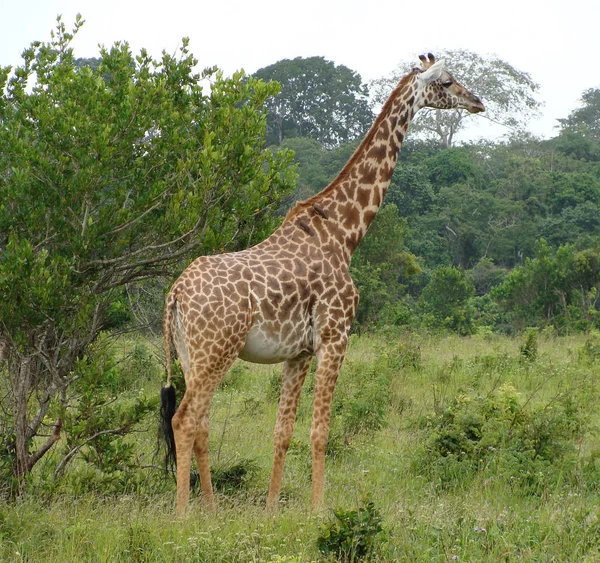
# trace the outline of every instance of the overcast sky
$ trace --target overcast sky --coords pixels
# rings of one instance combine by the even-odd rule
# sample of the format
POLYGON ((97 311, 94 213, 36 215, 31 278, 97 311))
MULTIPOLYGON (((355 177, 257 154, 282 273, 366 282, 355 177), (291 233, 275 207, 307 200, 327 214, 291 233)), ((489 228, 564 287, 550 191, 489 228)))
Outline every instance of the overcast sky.
POLYGON ((530 124, 529 129, 537 135, 548 137, 555 134, 556 119, 564 117, 579 105, 579 99, 585 88, 600 87, 600 0, 516 0, 459 2, 436 0, 408 2, 404 0, 311 0, 290 3, 283 0, 175 0, 169 1, 139 0, 38 0, 16 1, 4 0, 0 13, 0 66, 20 64, 20 52, 34 40, 47 41, 60 13, 69 30, 78 12, 86 22, 73 44, 77 58, 98 56, 100 44, 108 46, 118 40, 127 40, 136 54, 143 46, 157 58, 163 50, 175 53, 183 37, 190 37, 190 48, 203 67, 216 65, 229 74, 241 68, 250 73, 284 58, 320 56, 359 72, 365 81, 390 75, 400 61, 415 58, 420 52, 465 48, 482 55, 495 54, 520 70, 528 72, 541 86, 539 97, 544 103, 543 116, 530 124))

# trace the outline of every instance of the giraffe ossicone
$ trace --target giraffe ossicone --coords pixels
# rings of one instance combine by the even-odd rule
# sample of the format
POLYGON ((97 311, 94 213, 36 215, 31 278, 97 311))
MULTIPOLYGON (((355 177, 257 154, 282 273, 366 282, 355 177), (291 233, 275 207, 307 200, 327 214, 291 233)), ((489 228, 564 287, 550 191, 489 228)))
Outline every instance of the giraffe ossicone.
POLYGON ((162 393, 163 428, 171 454, 176 455, 177 477, 177 512, 183 513, 188 503, 192 450, 196 458, 204 499, 209 506, 214 506, 209 463, 209 415, 211 400, 218 385, 236 358, 259 363, 283 363, 282 386, 274 434, 274 459, 267 505, 276 506, 281 486, 285 457, 292 436, 299 396, 312 358, 317 358, 311 431, 312 453, 312 505, 317 509, 323 501, 325 451, 329 430, 331 406, 335 385, 346 351, 349 331, 355 314, 359 296, 348 271, 352 254, 367 231, 383 201, 410 121, 420 108, 464 109, 475 114, 485 110, 482 102, 453 78, 445 68, 445 63, 430 55, 420 57, 422 64, 401 79, 355 152, 336 178, 318 194, 294 206, 276 231, 260 244, 240 252, 198 257, 177 279, 168 294, 165 306, 164 329, 168 381, 162 393), (174 344, 185 375, 186 391, 178 407, 171 387, 171 352, 174 344))

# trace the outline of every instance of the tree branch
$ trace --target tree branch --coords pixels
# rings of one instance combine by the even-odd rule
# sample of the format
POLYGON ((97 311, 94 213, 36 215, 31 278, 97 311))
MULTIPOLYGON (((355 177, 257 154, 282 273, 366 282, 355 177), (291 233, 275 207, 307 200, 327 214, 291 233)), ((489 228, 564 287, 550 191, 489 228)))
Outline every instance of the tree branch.
POLYGON ((27 464, 27 471, 29 472, 32 468, 54 444, 56 442, 60 439, 60 434, 62 427, 63 422, 59 417, 54 425, 52 434, 48 438, 46 442, 33 455, 29 456, 27 464))
POLYGON ((65 455, 57 467, 54 473, 54 478, 57 478, 63 474, 66 465, 84 446, 101 436, 108 435, 117 435, 121 436, 126 434, 129 430, 129 426, 125 425, 117 429, 106 430, 100 431, 90 437, 82 443, 71 449, 67 455, 65 455))

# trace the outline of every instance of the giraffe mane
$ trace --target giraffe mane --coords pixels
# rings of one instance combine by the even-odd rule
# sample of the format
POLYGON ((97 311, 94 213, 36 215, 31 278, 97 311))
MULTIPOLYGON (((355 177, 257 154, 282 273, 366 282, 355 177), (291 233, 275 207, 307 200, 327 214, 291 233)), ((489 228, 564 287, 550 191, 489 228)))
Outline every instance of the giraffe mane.
POLYGON ((364 138, 337 176, 331 183, 318 193, 305 200, 297 202, 288 212, 284 220, 284 224, 300 214, 303 210, 311 208, 314 204, 324 199, 343 181, 347 178, 350 171, 360 156, 364 151, 365 147, 370 146, 380 124, 387 117, 398 94, 419 70, 414 69, 403 77, 390 95, 364 138))

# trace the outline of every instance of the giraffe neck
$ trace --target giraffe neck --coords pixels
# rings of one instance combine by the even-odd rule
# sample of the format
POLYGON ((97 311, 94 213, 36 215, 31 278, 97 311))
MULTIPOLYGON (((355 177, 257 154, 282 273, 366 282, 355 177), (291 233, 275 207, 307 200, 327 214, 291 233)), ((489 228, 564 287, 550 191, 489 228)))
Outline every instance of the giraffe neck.
POLYGON ((310 236, 318 236, 322 247, 337 241, 346 262, 350 261, 351 256, 370 226, 382 203, 390 182, 407 129, 419 106, 415 85, 415 71, 406 76, 391 94, 366 136, 337 177, 323 190, 307 200, 298 203, 287 215, 282 227, 288 227, 292 224, 303 230, 310 236))

